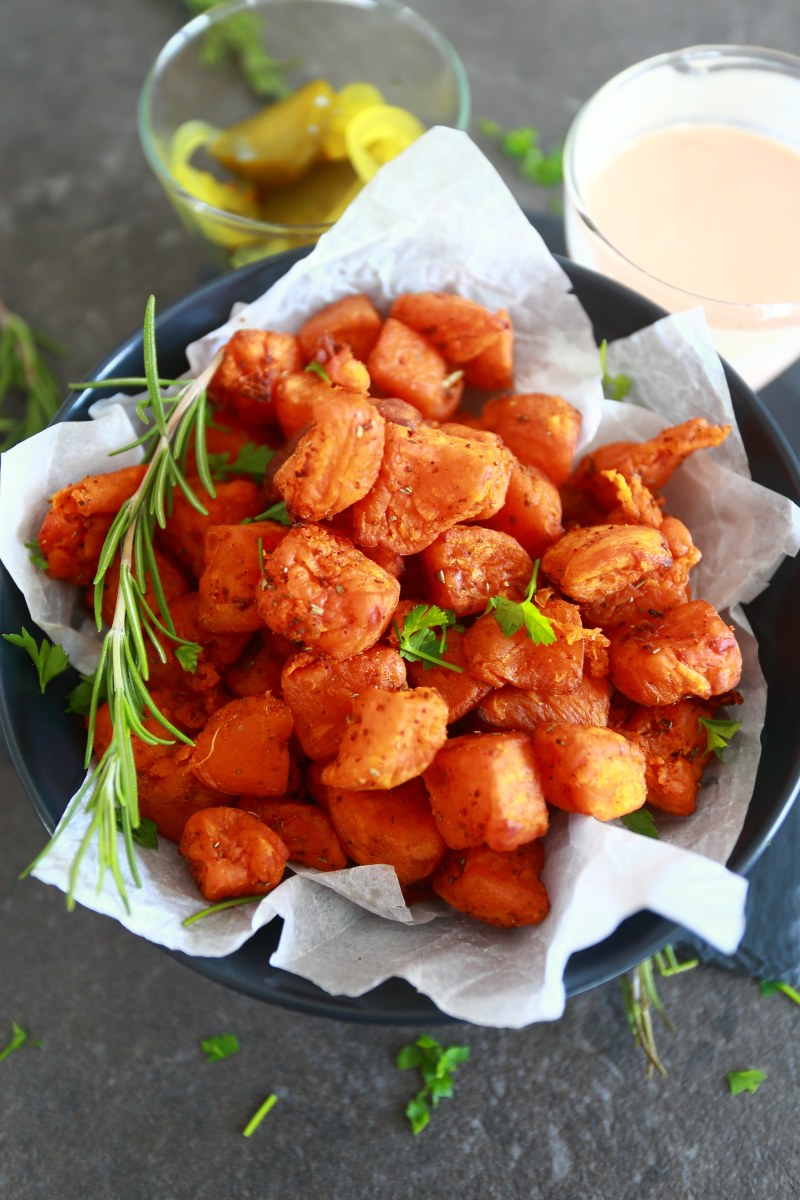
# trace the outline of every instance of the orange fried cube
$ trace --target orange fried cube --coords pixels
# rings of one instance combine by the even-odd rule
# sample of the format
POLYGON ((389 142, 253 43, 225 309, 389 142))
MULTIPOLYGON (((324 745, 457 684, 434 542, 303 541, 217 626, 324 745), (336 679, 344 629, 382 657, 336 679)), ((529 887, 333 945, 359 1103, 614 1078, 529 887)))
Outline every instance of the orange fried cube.
POLYGON ((361 791, 327 787, 326 802, 331 820, 341 843, 349 857, 360 865, 385 863, 393 867, 401 884, 415 883, 432 874, 445 851, 445 845, 436 826, 426 792, 421 780, 415 779, 394 788, 380 791, 361 791))
POLYGON ((203 896, 211 903, 240 896, 265 894, 274 888, 282 879, 288 855, 286 847, 274 831, 252 814, 231 807, 208 808, 191 816, 184 827, 179 846, 180 853, 185 857, 203 896))
POLYGON ((540 842, 531 842, 511 852, 501 853, 484 846, 448 851, 434 874, 432 882, 434 891, 456 910, 485 923, 503 928, 539 924, 548 914, 550 905, 546 889, 539 876, 544 861, 540 842))
POLYGON ((198 583, 198 616, 202 625, 209 631, 227 633, 253 632, 263 627, 263 622, 256 609, 255 598, 257 585, 261 574, 263 555, 274 550, 287 532, 286 527, 275 522, 265 521, 234 525, 214 525, 206 529, 204 540, 204 568, 198 583))
POLYGON ((523 464, 535 465, 558 487, 565 481, 571 470, 582 421, 580 412, 561 397, 542 394, 515 394, 498 396, 488 401, 482 412, 482 427, 500 435, 507 446, 523 464))
POLYGON ((426 594, 433 603, 453 611, 459 616, 483 612, 490 597, 500 594, 518 602, 524 597, 533 569, 532 561, 526 551, 509 535, 478 526, 455 525, 438 537, 420 556, 428 585, 426 594))
POLYGON ((416 407, 424 417, 438 421, 447 420, 458 406, 463 388, 463 371, 452 371, 444 357, 426 338, 398 320, 390 318, 384 324, 377 342, 366 363, 373 383, 388 395, 397 397, 416 407))
POLYGON ((441 292, 404 293, 394 300, 389 316, 421 334, 437 348, 448 362, 461 366, 473 360, 490 346, 504 329, 504 321, 500 314, 493 314, 485 306, 459 295, 441 292))
POLYGON ((197 737, 191 759, 191 766, 198 778, 209 786, 229 795, 278 796, 286 793, 290 766, 288 743, 292 730, 292 719, 290 711, 283 701, 267 693, 262 696, 251 696, 234 699, 214 713, 197 737))
POLYGON ((290 334, 252 329, 244 329, 235 332, 225 347, 223 360, 208 386, 208 395, 213 404, 229 413, 248 430, 259 431, 275 425, 277 421, 273 399, 274 389, 283 377, 302 368, 302 362, 298 340, 290 334))
POLYGON ((332 787, 356 790, 391 789, 419 775, 427 768, 447 738, 448 707, 435 688, 421 687, 413 690, 389 691, 370 687, 353 700, 352 716, 335 761, 326 766, 321 774, 323 782, 332 787))
POLYGON ((605 821, 616 818, 641 808, 646 799, 645 756, 639 747, 611 729, 559 723, 536 728, 532 735, 535 754, 546 799, 551 804, 568 812, 581 813, 605 821))
POLYGON ((313 360, 319 337, 329 333, 337 343, 347 343, 356 358, 365 362, 377 341, 382 325, 382 319, 367 295, 359 294, 341 298, 316 313, 303 324, 297 337, 305 361, 313 360))
POLYGON ((298 862, 321 871, 343 870, 347 865, 347 859, 328 815, 323 809, 310 802, 285 798, 241 797, 240 808, 261 820, 276 833, 287 848, 289 862, 298 862))

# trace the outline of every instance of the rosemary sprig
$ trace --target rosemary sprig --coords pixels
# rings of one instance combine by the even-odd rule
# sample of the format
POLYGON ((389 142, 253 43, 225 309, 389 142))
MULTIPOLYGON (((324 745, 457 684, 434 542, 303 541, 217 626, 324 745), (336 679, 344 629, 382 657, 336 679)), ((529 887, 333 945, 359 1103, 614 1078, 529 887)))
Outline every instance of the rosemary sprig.
POLYGON ((42 332, 34 329, 19 315, 9 310, 0 298, 0 450, 5 450, 38 432, 48 424, 59 407, 60 389, 43 356, 42 351, 64 354, 64 347, 42 332), (17 417, 5 409, 5 401, 16 392, 21 396, 24 407, 21 416, 17 417))
POLYGON ((650 1079, 656 1070, 664 1077, 667 1072, 658 1054, 653 1025, 653 1012, 657 1013, 670 1031, 674 1033, 674 1028, 668 1017, 657 989, 655 971, 665 978, 690 970, 698 965, 698 959, 692 959, 680 964, 672 946, 668 944, 665 949, 646 959, 621 979, 626 1014, 632 1034, 637 1045, 643 1050, 648 1062, 647 1074, 650 1079))
POLYGON ((27 875, 45 855, 81 807, 92 817, 71 866, 67 905, 72 910, 80 867, 92 843, 98 847, 98 892, 108 871, 127 911, 129 906, 119 855, 117 832, 121 830, 129 870, 136 886, 141 886, 134 855, 134 832, 140 825, 136 768, 131 741, 133 735, 150 745, 170 744, 174 738, 191 745, 191 741, 159 710, 148 690, 148 640, 162 661, 167 661, 163 643, 165 637, 192 659, 198 647, 178 636, 166 602, 154 552, 155 526, 165 527, 174 487, 179 487, 191 505, 205 515, 206 510, 189 485, 179 463, 190 435, 194 430, 198 475, 209 496, 215 496, 205 445, 205 387, 222 360, 219 353, 202 374, 168 402, 162 397, 156 362, 155 331, 155 301, 151 295, 145 313, 143 341, 148 398, 138 405, 138 414, 148 429, 133 445, 147 445, 149 452, 148 468, 136 492, 120 509, 106 537, 95 578, 95 612, 99 631, 102 625, 101 608, 104 578, 112 562, 119 555, 120 577, 113 620, 104 638, 89 705, 86 767, 92 759, 97 712, 105 689, 110 709, 112 736, 109 745, 75 797, 52 840, 22 874, 27 875), (166 736, 157 736, 144 726, 145 711, 159 722, 166 736), (154 599, 153 608, 145 597, 148 582, 154 599))

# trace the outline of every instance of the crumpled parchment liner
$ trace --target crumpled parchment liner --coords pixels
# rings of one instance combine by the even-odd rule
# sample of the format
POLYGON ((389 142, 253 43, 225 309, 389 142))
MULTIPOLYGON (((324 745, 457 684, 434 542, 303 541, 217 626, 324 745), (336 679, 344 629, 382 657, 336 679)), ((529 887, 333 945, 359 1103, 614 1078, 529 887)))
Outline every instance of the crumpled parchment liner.
MULTIPOLYGON (((544 876, 553 903, 550 917, 536 929, 496 930, 468 920, 437 901, 407 910, 392 869, 378 866, 325 874, 300 869, 255 907, 231 909, 184 929, 180 921, 203 905, 174 846, 162 841, 159 850, 136 852, 144 887, 129 890, 132 912, 123 914, 110 878, 96 891, 96 857, 88 853, 75 896, 82 904, 114 916, 140 936, 189 954, 218 956, 230 953, 277 913, 285 920, 280 944, 271 961, 337 994, 360 995, 393 974, 407 979, 453 1016, 487 1025, 513 1027, 560 1016, 564 1006, 563 969, 570 954, 607 936, 625 917, 644 908, 660 913, 728 953, 735 949, 742 932, 746 882, 722 867, 736 841, 753 790, 766 695, 753 639, 744 626, 737 632, 746 662, 741 688, 746 701, 735 714, 745 722, 724 764, 714 764, 697 813, 687 820, 659 818, 660 842, 582 817, 555 816, 544 876)), ((308 313, 343 294, 367 291, 382 308, 397 291, 452 288, 495 307, 508 306, 517 333, 517 390, 560 391, 584 413, 583 449, 593 441, 650 437, 657 429, 695 415, 728 422, 732 417, 728 388, 699 312, 668 318, 608 348, 608 370, 633 376, 632 405, 603 401, 590 323, 569 291, 568 281, 493 170, 465 135, 437 128, 379 173, 334 229, 264 297, 238 311, 232 322, 187 349, 193 370, 198 371, 234 328, 252 325, 295 331, 308 313)), ((669 487, 669 509, 688 523, 705 557, 693 574, 695 592, 725 610, 750 597, 765 584, 783 557, 800 547, 799 511, 787 500, 751 482, 737 431, 721 447, 688 460, 669 487)), ((28 599, 33 619, 62 641, 72 634, 72 617, 29 563, 19 544, 35 536, 51 490, 82 475, 123 465, 123 459, 103 460, 110 444, 122 445, 130 434, 107 438, 121 410, 113 408, 98 423, 56 427, 4 456, 0 495, 0 554, 28 599), (42 480, 42 447, 60 469, 42 480), (10 492, 8 459, 19 491, 10 492)), ((87 818, 80 814, 34 873, 65 891, 68 871, 87 818)), ((85 671, 92 662, 81 643, 72 659, 85 671)))

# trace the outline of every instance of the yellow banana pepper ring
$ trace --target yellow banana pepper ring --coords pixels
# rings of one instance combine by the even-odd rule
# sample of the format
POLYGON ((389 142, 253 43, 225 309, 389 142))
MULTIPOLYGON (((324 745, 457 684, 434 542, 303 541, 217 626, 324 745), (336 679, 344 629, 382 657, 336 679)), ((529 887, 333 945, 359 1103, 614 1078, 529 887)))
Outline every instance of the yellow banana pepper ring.
POLYGON ((189 121, 179 127, 173 137, 170 149, 170 170, 177 183, 193 196, 207 204, 234 214, 258 219, 258 211, 254 189, 242 189, 233 182, 221 182, 209 172, 192 166, 191 160, 196 151, 214 141, 221 131, 209 124, 201 121, 189 121))
POLYGON ((348 123, 345 132, 348 155, 355 171, 364 182, 369 181, 383 164, 398 155, 426 131, 420 121, 405 109, 394 106, 380 105, 367 108, 356 114, 348 123))
POLYGON ((323 157, 330 161, 345 161, 348 156, 345 134, 346 127, 352 118, 366 108, 384 105, 384 98, 378 88, 365 82, 355 82, 345 86, 336 93, 331 111, 328 127, 322 142, 323 157))

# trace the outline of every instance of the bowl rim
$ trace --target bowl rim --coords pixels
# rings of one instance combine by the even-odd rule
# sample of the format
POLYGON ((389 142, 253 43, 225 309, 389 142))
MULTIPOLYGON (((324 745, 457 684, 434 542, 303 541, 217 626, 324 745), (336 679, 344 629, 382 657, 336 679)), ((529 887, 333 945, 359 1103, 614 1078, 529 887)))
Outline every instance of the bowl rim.
MULTIPOLYGON (((431 1000, 403 980, 393 977, 361 997, 341 997, 323 991, 303 978, 267 965, 269 949, 274 949, 280 922, 273 921, 232 954, 221 959, 190 956, 178 951, 163 951, 207 978, 259 1000, 308 1014, 352 1021, 391 1025, 426 1025, 451 1023, 457 1020, 440 1011, 431 1000)), ((609 937, 570 956, 564 975, 566 995, 572 997, 614 979, 677 938, 682 930, 674 922, 644 909, 623 921, 609 937)), ((157 318, 157 334, 172 326, 183 331, 192 324, 205 333, 220 306, 220 295, 229 298, 249 286, 269 286, 312 248, 301 246, 214 278, 164 310, 157 318)), ((10 754, 30 801, 49 833, 58 819, 40 794, 31 763, 27 760, 14 717, 20 701, 0 669, 0 724, 7 738, 10 754)), ((755 414, 783 468, 785 493, 800 499, 800 467, 786 438, 761 398, 723 361, 728 382, 755 414)), ((769 818, 750 847, 739 845, 746 838, 744 829, 728 861, 729 868, 743 874, 750 870, 779 829, 800 792, 800 764, 790 787, 770 809, 769 818)), ((635 305, 642 327, 665 315, 661 308, 620 284, 557 255, 553 256, 574 283, 601 288, 606 299, 635 305)), ((113 378, 128 355, 141 353, 142 333, 137 330, 96 366, 89 377, 96 379, 103 373, 113 378)), ((95 389, 70 392, 54 418, 54 423, 72 418, 77 409, 85 420, 89 404, 104 393, 95 389)), ((15 590, 0 563, 0 604, 5 605, 15 590)), ((63 707, 58 709, 60 680, 56 680, 42 701, 50 698, 61 717, 63 707)), ((0 641, 0 666, 6 658, 7 644, 0 641)), ((792 570, 800 570, 796 560, 790 560, 792 570)))
POLYGON ((304 4, 312 6, 344 7, 386 11, 425 35, 436 47, 455 77, 458 97, 458 111, 452 128, 462 131, 468 130, 471 114, 471 91, 465 67, 453 45, 432 23, 399 0, 223 0, 212 8, 192 18, 174 33, 162 47, 144 79, 137 106, 137 126, 141 148, 148 163, 167 194, 173 193, 201 217, 221 222, 231 230, 250 236, 317 238, 333 226, 331 222, 316 222, 292 225, 258 220, 221 209, 198 198, 177 182, 158 151, 151 120, 153 95, 161 69, 177 51, 204 34, 216 23, 240 12, 256 9, 304 4))
POLYGON ((563 153, 563 168, 565 197, 585 224, 607 249, 639 275, 685 299, 687 306, 701 305, 720 309, 721 313, 742 311, 760 313, 763 320, 795 318, 800 308, 800 296, 795 300, 767 303, 727 300, 693 291, 670 282, 648 270, 624 253, 591 216, 582 190, 577 180, 575 163, 578 141, 585 125, 598 105, 639 78, 663 67, 672 66, 684 73, 697 65, 708 71, 742 68, 783 74, 794 78, 800 87, 800 56, 766 47, 729 43, 702 43, 683 48, 662 52, 630 65, 607 80, 581 105, 570 126, 565 139, 563 153))

